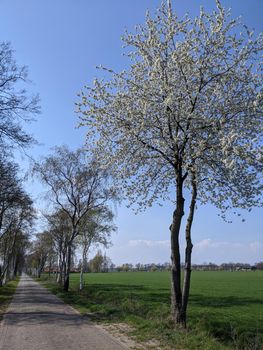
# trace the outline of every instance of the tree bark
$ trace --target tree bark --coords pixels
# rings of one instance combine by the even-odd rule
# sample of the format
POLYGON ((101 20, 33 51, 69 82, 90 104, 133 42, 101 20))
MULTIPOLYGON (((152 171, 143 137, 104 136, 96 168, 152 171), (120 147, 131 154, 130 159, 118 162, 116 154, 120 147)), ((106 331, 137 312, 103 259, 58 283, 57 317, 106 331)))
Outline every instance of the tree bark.
POLYGON ((191 239, 191 230, 193 221, 196 202, 197 192, 197 190, 194 173, 192 176, 192 192, 191 201, 189 209, 189 213, 187 221, 185 234, 186 242, 185 256, 184 277, 183 285, 182 306, 182 317, 184 320, 186 326, 186 314, 189 296, 190 287, 191 271, 191 257, 193 245, 191 239))
POLYGON ((49 270, 48 275, 49 273, 49 279, 51 275, 51 260, 49 260, 49 270))
POLYGON ((83 288, 83 279, 84 269, 84 265, 86 262, 87 258, 87 254, 89 246, 87 243, 84 243, 83 251, 82 256, 82 261, 80 275, 80 284, 79 289, 82 290, 83 288))
POLYGON ((83 288, 83 265, 82 263, 80 274, 80 281, 79 290, 82 290, 83 288))
POLYGON ((171 314, 172 318, 177 326, 185 326, 185 321, 183 317, 182 310, 182 301, 181 278, 181 261, 180 257, 179 236, 181 224, 184 213, 183 183, 183 180, 181 176, 177 176, 176 193, 176 208, 173 214, 173 219, 172 223, 170 227, 171 239, 171 296, 171 314))
POLYGON ((79 289, 82 290, 83 288, 83 281, 84 265, 85 252, 84 254, 85 247, 83 250, 82 259, 82 261, 80 273, 80 282, 79 289))
POLYGON ((57 278, 57 282, 61 285, 65 284, 64 283, 65 269, 65 250, 61 250, 59 254, 59 272, 57 278))
POLYGON ((64 289, 67 293, 69 289, 70 267, 71 269, 71 244, 73 243, 69 242, 67 252, 67 258, 66 269, 64 285, 64 289))
POLYGON ((61 284, 60 279, 62 270, 61 272, 61 262, 60 255, 58 252, 57 257, 57 266, 56 275, 56 279, 57 283, 61 284))
POLYGON ((16 277, 18 272, 19 258, 16 257, 14 267, 14 277, 16 277))

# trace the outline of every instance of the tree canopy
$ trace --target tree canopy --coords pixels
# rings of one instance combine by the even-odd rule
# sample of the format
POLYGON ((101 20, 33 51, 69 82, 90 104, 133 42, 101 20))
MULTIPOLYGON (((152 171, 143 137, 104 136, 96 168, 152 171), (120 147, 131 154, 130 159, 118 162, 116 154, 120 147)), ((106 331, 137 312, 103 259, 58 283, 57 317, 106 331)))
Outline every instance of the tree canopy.
POLYGON ((40 112, 38 95, 32 96, 23 87, 28 80, 27 66, 18 66, 13 57, 13 51, 9 42, 2 42, 0 45, 0 146, 2 153, 5 149, 5 147, 15 147, 13 146, 25 147, 29 146, 34 140, 32 136, 23 130, 22 122, 29 122, 33 120, 34 116, 40 112))
POLYGON ((262 67, 259 57, 262 50, 263 36, 257 36, 238 20, 232 19, 229 11, 225 10, 219 1, 216 1, 217 8, 211 13, 207 13, 201 8, 199 16, 193 19, 186 15, 183 19, 179 19, 168 1, 159 8, 154 19, 147 13, 145 26, 138 26, 135 34, 126 33, 123 38, 124 46, 131 50, 128 54, 131 60, 130 69, 119 72, 101 67, 112 77, 107 80, 95 79, 93 86, 86 86, 80 95, 81 99, 79 103, 80 126, 87 127, 87 144, 95 144, 94 151, 103 166, 110 167, 128 199, 142 208, 149 206, 155 201, 169 198, 176 204, 171 227, 172 289, 172 313, 176 323, 184 323, 190 283, 192 241, 191 231, 196 201, 203 203, 211 202, 220 209, 223 214, 230 208, 249 208, 262 204, 262 112, 262 67), (185 256, 185 281, 181 290, 179 235, 181 230, 182 218, 185 212, 185 191, 191 191, 190 207, 185 230, 187 246, 185 256))
POLYGON ((62 239, 64 247, 66 250, 66 275, 63 289, 68 290, 71 259, 71 250, 75 240, 87 227, 87 219, 91 212, 103 210, 107 202, 116 198, 116 192, 109 180, 108 172, 101 168, 96 160, 90 156, 86 156, 84 152, 80 149, 71 152, 67 146, 55 147, 54 153, 48 156, 40 162, 36 162, 34 168, 34 172, 47 188, 47 198, 52 205, 49 208, 55 210, 55 216, 49 218, 52 222, 57 221, 55 229, 53 233, 57 233, 57 229, 61 230, 63 221, 67 228, 60 237, 59 234, 58 243, 62 239))

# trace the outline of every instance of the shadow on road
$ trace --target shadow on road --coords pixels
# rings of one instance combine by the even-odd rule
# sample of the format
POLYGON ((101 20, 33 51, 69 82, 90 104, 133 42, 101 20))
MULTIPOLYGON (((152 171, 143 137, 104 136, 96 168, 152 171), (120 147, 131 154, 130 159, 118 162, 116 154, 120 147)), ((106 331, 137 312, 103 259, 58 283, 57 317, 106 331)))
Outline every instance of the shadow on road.
POLYGON ((9 326, 18 326, 35 325, 54 324, 57 326, 61 326, 65 327, 69 326, 78 327, 83 324, 83 318, 79 315, 68 314, 56 312, 46 311, 48 312, 41 311, 37 312, 33 312, 27 311, 29 312, 21 312, 23 313, 15 312, 9 312, 6 316, 5 320, 5 324, 9 326))

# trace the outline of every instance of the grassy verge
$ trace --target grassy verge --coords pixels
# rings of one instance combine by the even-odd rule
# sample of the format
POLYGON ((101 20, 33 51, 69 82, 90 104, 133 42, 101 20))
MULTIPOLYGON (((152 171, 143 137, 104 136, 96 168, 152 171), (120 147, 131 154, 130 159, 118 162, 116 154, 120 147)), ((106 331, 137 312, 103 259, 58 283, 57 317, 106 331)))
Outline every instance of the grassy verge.
POLYGON ((8 307, 8 306, 11 301, 17 287, 19 281, 19 277, 12 281, 9 281, 5 286, 1 287, 0 288, 0 321, 1 321, 5 312, 8 307))
MULTIPOLYGON (((67 294, 51 280, 46 280, 44 283, 52 292, 77 309, 83 314, 88 314, 98 322, 126 323, 134 328, 129 334, 135 336, 140 340, 145 341, 155 338, 164 346, 180 349, 224 350, 228 349, 245 350, 258 350, 263 349, 263 272, 193 272, 191 294, 189 305, 189 319, 187 331, 178 331, 173 328, 169 315, 170 306, 169 274, 156 272, 126 273, 90 274, 85 275, 85 288, 81 293, 78 289, 78 275, 72 274, 71 279, 70 290, 67 294)), ((43 276, 44 280, 48 276, 43 276)))

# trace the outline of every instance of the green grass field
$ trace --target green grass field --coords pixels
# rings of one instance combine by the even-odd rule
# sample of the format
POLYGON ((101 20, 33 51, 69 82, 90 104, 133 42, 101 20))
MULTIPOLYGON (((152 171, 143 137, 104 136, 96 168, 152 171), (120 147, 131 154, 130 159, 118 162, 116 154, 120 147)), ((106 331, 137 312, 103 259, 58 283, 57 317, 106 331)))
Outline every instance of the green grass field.
POLYGON ((263 272, 258 271, 254 272, 197 272, 193 271, 192 276, 191 292, 188 310, 188 331, 174 331, 169 317, 170 305, 170 277, 169 272, 132 272, 89 274, 85 274, 85 287, 81 294, 78 290, 79 274, 71 274, 70 292, 66 295, 54 285, 49 284, 50 288, 67 302, 73 305, 83 313, 92 313, 97 321, 116 322, 125 322, 135 327, 134 335, 143 340, 154 338, 158 339, 162 344, 166 344, 177 349, 223 349, 252 350, 263 349, 263 272))

